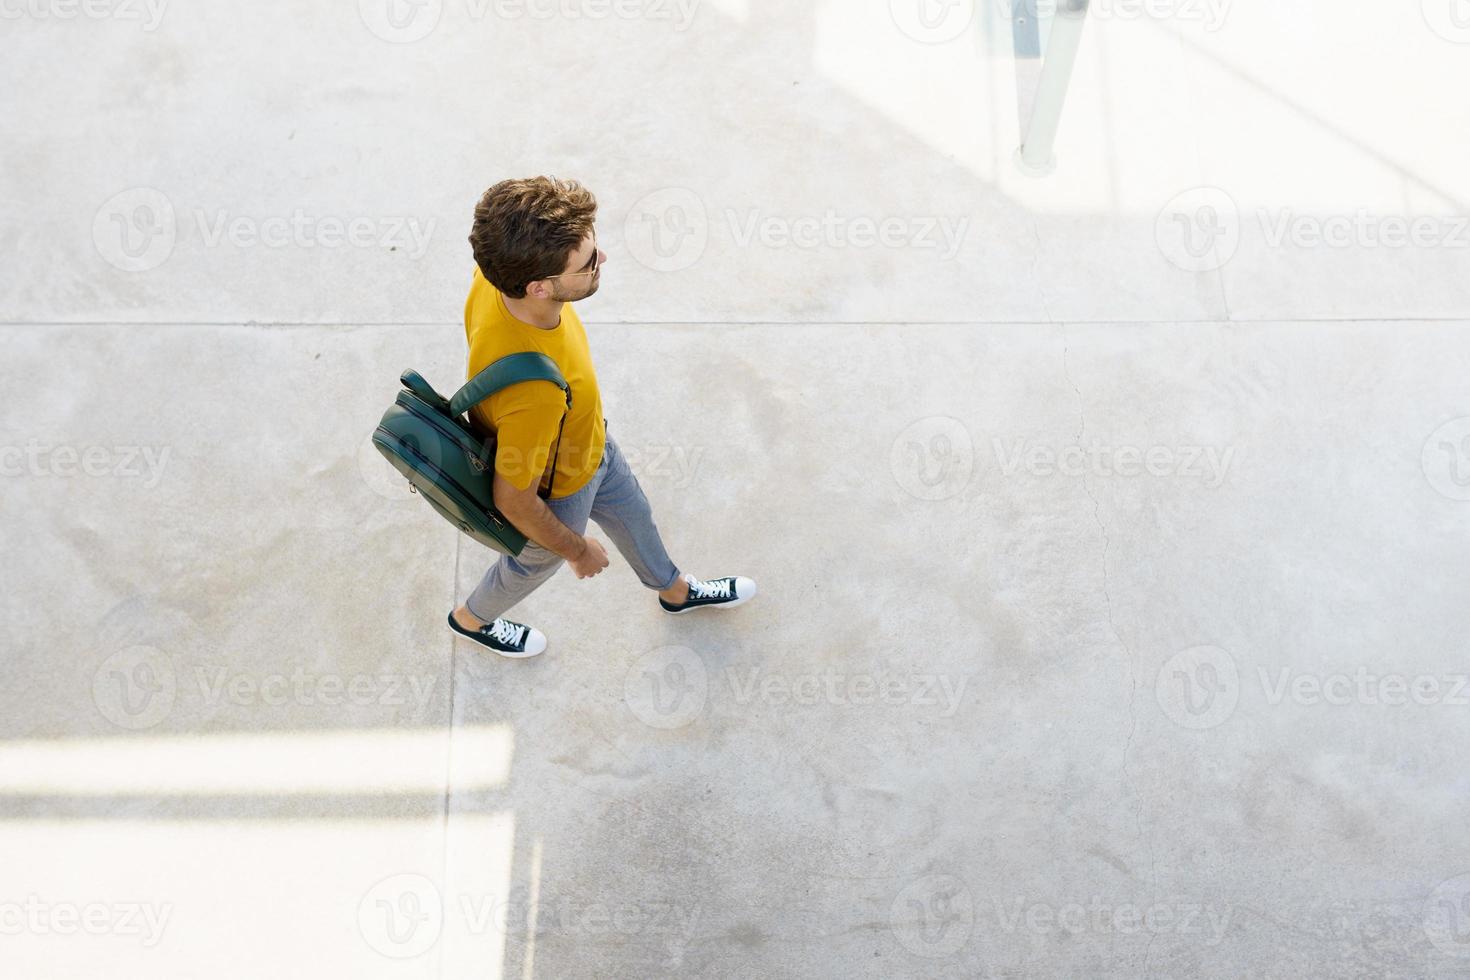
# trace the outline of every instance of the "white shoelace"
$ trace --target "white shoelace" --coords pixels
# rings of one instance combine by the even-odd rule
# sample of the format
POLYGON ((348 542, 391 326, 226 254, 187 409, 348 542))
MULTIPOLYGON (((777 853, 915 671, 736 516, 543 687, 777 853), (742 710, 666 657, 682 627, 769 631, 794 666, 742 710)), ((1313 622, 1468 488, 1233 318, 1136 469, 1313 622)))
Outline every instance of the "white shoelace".
POLYGON ((690 583, 691 598, 730 598, 730 579, 724 579, 714 582, 704 582, 691 578, 690 583))
POLYGON ((521 642, 521 638, 524 633, 525 627, 510 622, 499 617, 489 628, 490 635, 495 639, 509 646, 517 646, 521 642))

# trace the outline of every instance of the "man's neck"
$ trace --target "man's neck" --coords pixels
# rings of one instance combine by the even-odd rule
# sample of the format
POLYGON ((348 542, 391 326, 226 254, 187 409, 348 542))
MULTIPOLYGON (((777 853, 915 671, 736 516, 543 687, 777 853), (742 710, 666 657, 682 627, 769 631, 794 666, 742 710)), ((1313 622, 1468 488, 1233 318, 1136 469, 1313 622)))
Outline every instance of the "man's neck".
POLYGON ((555 329, 561 322, 563 302, 549 299, 535 299, 530 297, 519 299, 504 297, 505 305, 515 318, 544 330, 555 329))

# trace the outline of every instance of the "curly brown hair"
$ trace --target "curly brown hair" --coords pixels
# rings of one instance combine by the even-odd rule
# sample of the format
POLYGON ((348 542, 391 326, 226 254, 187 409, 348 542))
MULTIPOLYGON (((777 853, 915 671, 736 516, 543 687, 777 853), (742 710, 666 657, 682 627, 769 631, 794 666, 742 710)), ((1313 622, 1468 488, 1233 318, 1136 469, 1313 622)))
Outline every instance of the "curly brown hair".
POLYGON ((528 283, 561 273, 573 252, 593 229, 597 206, 595 196, 576 180, 540 176, 523 179, 510 179, 499 182, 486 191, 477 204, 469 240, 475 260, 485 278, 506 296, 524 298, 528 283))

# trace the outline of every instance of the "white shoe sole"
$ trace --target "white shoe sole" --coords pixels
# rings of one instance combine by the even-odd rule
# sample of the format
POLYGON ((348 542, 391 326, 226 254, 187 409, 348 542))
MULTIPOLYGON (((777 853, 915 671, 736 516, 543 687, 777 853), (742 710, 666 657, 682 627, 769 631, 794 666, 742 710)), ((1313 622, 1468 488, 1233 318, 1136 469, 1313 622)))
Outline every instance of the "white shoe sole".
POLYGON ((727 610, 740 606, 755 596, 758 592, 757 586, 751 581, 750 592, 727 602, 698 605, 676 610, 670 610, 664 609, 663 611, 671 615, 679 615, 705 609, 720 609, 727 610))
POLYGON ((452 612, 449 617, 449 624, 452 631, 459 636, 476 644, 489 652, 507 659, 528 659, 542 654, 548 646, 544 636, 537 631, 531 632, 527 638, 526 649, 522 652, 504 651, 491 646, 480 639, 478 634, 467 631, 456 622, 455 623, 452 612))

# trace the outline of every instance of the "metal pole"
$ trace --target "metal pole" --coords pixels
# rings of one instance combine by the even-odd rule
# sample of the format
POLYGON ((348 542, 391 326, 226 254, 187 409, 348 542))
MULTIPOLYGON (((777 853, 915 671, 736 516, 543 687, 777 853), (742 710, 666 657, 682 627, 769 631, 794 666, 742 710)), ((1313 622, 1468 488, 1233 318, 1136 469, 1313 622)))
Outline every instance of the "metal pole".
POLYGON ((1059 0, 1050 31, 1047 52, 1043 62, 1030 120, 1017 156, 1018 162, 1023 171, 1039 176, 1051 173, 1056 168, 1053 147, 1087 15, 1089 0, 1059 0))

